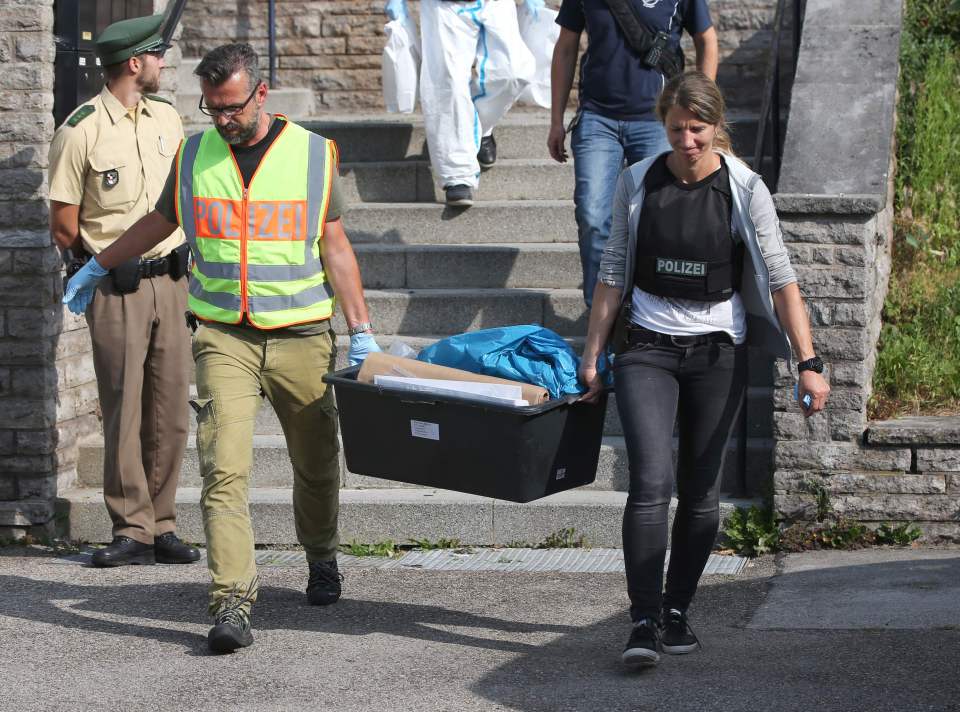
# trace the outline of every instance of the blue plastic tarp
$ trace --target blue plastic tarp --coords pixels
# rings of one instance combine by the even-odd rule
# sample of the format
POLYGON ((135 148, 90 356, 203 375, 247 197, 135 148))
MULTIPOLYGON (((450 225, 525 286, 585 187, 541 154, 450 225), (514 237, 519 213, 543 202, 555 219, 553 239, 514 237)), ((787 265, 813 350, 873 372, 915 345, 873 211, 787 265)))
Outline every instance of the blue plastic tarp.
POLYGON ((554 332, 539 325, 517 325, 475 331, 446 338, 424 349, 417 357, 420 361, 532 384, 546 388, 552 398, 581 394, 585 390, 578 381, 579 358, 568 344, 554 332))

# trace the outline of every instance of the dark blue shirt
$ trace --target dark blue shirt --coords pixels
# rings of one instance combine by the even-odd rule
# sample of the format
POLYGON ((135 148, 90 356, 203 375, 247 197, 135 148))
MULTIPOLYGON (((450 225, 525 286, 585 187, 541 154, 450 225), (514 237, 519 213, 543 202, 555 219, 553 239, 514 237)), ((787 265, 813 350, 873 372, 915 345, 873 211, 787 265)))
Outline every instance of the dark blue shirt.
MULTIPOLYGON (((580 75, 580 107, 615 120, 655 120, 655 102, 665 82, 662 73, 646 66, 638 55, 631 49, 605 0, 563 0, 556 22, 562 27, 578 34, 587 29, 588 46, 581 60, 580 75)), ((671 46, 678 47, 683 29, 692 35, 708 30, 712 24, 706 0, 630 0, 635 6, 642 22, 651 30, 668 32, 671 36, 671 46)))

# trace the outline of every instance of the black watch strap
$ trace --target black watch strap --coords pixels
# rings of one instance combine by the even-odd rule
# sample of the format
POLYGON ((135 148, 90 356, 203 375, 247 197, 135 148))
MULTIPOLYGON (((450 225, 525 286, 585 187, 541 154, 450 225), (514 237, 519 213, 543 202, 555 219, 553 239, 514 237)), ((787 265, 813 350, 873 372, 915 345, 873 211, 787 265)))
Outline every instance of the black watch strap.
POLYGON ((797 366, 798 373, 809 370, 813 371, 819 374, 822 374, 824 369, 824 364, 822 360, 819 356, 813 356, 812 358, 799 362, 797 366))

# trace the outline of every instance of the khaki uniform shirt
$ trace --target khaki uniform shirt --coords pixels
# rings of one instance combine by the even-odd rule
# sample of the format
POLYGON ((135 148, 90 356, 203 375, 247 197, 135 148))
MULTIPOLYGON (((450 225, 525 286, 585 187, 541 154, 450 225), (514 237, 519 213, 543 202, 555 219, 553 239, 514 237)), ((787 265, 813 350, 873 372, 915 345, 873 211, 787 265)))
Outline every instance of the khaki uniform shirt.
MULTIPOLYGON (((85 250, 93 254, 101 252, 133 224, 151 211, 160 195, 184 134, 180 118, 174 107, 164 102, 142 98, 133 116, 105 86, 100 95, 85 103, 94 107, 94 112, 71 127, 66 122, 57 129, 49 150, 49 199, 79 206, 79 229, 85 250)), ((151 258, 165 255, 184 241, 182 230, 178 229, 144 256, 151 258)))

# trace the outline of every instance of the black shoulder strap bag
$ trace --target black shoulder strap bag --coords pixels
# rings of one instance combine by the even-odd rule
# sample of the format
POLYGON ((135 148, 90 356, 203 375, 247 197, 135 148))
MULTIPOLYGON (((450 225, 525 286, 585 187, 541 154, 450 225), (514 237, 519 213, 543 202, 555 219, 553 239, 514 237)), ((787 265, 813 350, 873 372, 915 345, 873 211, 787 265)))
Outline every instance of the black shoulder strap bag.
POLYGON ((669 46, 670 35, 663 31, 652 31, 641 20, 631 0, 604 0, 631 48, 640 57, 647 66, 661 72, 668 80, 684 71, 684 56, 681 48, 669 46))

